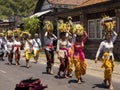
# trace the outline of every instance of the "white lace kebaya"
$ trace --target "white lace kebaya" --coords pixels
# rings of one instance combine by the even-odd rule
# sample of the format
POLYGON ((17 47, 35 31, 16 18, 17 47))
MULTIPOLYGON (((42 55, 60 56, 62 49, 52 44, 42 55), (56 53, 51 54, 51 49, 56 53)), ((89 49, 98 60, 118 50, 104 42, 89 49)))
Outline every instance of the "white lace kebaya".
POLYGON ((107 40, 102 41, 97 52, 96 57, 97 58, 98 58, 102 50, 104 52, 102 53, 108 52, 109 54, 108 60, 110 57, 111 56, 112 56, 112 60, 114 60, 113 51, 114 45, 113 44, 117 37, 117 33, 114 31, 113 30, 113 34, 110 40, 110 42, 105 41, 107 40))

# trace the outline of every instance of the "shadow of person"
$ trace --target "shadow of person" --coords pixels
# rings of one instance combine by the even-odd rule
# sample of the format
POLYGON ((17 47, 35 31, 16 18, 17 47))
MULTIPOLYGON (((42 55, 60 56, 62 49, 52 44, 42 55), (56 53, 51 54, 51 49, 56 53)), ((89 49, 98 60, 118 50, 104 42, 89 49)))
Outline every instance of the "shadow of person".
POLYGON ((59 79, 64 79, 64 77, 56 75, 55 74, 54 78, 59 79))
POLYGON ((77 80, 69 80, 68 82, 69 84, 72 83, 77 83, 77 80))
POLYGON ((5 63, 5 65, 15 65, 17 64, 11 63, 5 63))
POLYGON ((105 86, 102 84, 93 84, 95 85, 91 88, 96 88, 96 87, 100 88, 104 88, 107 89, 108 87, 109 86, 105 86))
POLYGON ((50 74, 47 72, 42 72, 42 74, 50 74))
POLYGON ((27 69, 31 67, 32 66, 27 67, 24 65, 23 65, 19 67, 27 68, 27 69))

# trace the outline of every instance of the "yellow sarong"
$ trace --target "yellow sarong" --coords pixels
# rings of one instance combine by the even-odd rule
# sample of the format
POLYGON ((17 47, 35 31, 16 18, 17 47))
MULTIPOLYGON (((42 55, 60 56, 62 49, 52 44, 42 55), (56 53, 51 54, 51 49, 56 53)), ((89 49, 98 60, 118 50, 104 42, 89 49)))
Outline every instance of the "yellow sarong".
POLYGON ((67 70, 69 74, 71 74, 73 70, 73 59, 70 57, 68 57, 68 63, 67 70))
POLYGON ((39 50, 33 49, 34 51, 34 56, 38 56, 39 58, 39 50))
POLYGON ((104 67, 105 68, 104 75, 105 80, 106 79, 110 79, 113 71, 114 65, 114 61, 110 59, 108 59, 109 53, 105 52, 104 54, 104 58, 102 59, 102 63, 103 63, 101 67, 103 68, 104 67))
POLYGON ((68 61, 67 70, 68 74, 71 74, 73 70, 73 58, 70 56, 72 56, 72 52, 73 52, 71 48, 69 48, 68 51, 68 61))
POLYGON ((25 50, 25 56, 26 60, 30 60, 31 57, 31 53, 27 50, 25 50))
POLYGON ((86 73, 86 66, 87 68, 86 62, 78 59, 73 59, 73 61, 75 68, 75 74, 76 78, 80 79, 81 75, 85 75, 86 73))

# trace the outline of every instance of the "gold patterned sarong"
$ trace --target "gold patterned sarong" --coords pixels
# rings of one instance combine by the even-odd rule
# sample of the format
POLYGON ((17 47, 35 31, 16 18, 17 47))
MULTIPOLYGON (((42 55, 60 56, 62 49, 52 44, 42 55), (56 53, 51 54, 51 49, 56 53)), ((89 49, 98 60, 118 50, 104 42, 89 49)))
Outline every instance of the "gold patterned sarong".
POLYGON ((80 79, 81 75, 85 75, 86 74, 86 70, 87 66, 85 60, 84 61, 77 59, 74 58, 73 61, 75 68, 75 74, 76 78, 80 79))
POLYGON ((113 71, 114 65, 114 61, 113 60, 108 58, 109 54, 110 53, 105 52, 104 55, 103 59, 102 60, 102 67, 101 65, 102 69, 104 67, 105 68, 104 75, 105 80, 106 79, 110 79, 113 71))

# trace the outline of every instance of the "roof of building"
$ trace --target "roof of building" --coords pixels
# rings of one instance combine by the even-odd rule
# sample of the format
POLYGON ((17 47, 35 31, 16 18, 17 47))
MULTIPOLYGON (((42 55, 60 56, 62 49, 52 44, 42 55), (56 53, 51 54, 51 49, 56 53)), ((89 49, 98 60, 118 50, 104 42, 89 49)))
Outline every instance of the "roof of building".
POLYGON ((91 5, 101 3, 111 1, 109 0, 68 0, 70 1, 66 0, 48 0, 49 3, 54 4, 63 4, 76 5, 79 7, 82 7, 91 5))
POLYGON ((87 1, 82 3, 82 4, 79 5, 79 7, 82 7, 92 5, 100 3, 102 3, 110 1, 111 0, 87 0, 87 1))
POLYGON ((75 5, 79 5, 89 0, 48 0, 49 3, 54 4, 64 4, 75 5))

